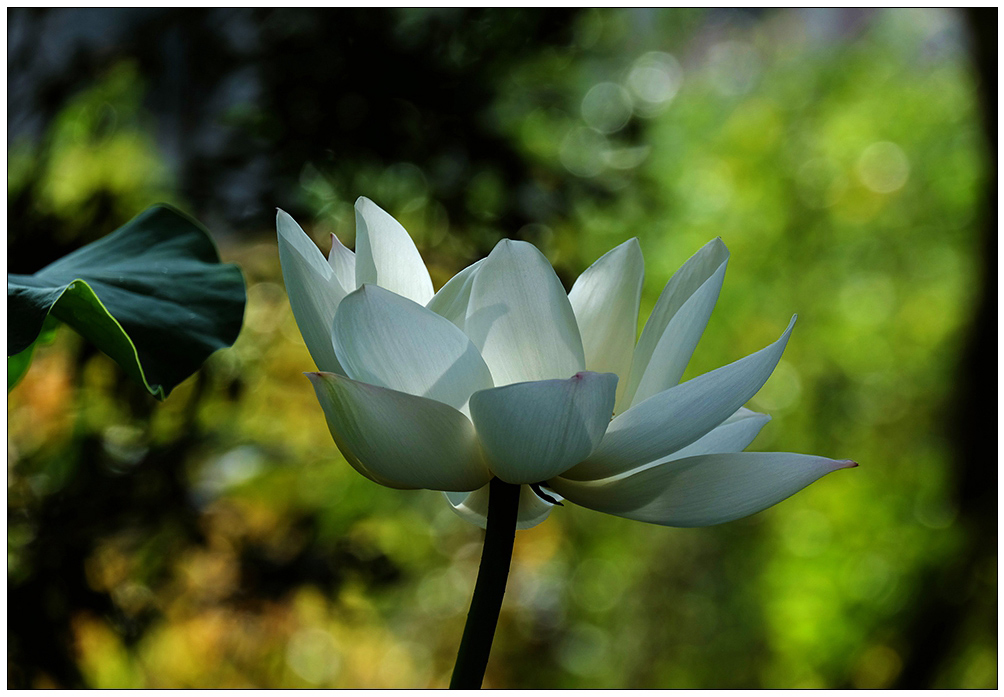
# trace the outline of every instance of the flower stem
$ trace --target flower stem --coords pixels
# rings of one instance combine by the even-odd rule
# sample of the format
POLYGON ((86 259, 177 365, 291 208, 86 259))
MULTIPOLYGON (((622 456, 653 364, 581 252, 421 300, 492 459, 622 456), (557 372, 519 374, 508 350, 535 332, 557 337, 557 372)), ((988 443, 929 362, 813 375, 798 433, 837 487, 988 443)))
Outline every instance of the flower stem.
POLYGON ((519 505, 520 485, 510 484, 495 478, 490 481, 486 535, 477 579, 450 686, 451 689, 477 689, 481 687, 504 595, 512 555, 519 505))

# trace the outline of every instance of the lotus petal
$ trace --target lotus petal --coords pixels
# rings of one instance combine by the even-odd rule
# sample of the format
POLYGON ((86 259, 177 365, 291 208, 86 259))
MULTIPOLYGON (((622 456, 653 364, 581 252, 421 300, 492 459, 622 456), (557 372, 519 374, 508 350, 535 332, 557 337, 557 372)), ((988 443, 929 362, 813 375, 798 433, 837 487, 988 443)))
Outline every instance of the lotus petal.
POLYGON ((403 226, 389 214, 367 198, 361 196, 356 202, 356 260, 355 281, 358 286, 367 283, 377 284, 424 306, 433 296, 433 286, 427 269, 416 246, 403 226))
POLYGON ((623 400, 623 395, 628 385, 637 334, 639 306, 644 275, 644 261, 637 238, 633 238, 608 252, 579 276, 569 294, 569 300, 574 312, 582 339, 586 367, 589 371, 614 373, 619 376, 618 391, 618 406, 623 400))
POLYGON ((345 374, 335 354, 331 339, 331 326, 337 307, 347 292, 318 248, 291 216, 279 209, 276 221, 280 262, 291 308, 301 334, 315 364, 320 370, 345 374))
POLYGON ((335 234, 331 232, 331 246, 327 260, 343 288, 349 293, 357 287, 355 280, 355 254, 344 245, 340 241, 335 234))
MULTIPOLYGON (((489 487, 485 486, 473 492, 443 492, 453 509, 461 518, 483 529, 487 527, 487 519, 489 499, 489 487)), ((547 518, 554 505, 545 501, 536 495, 528 485, 520 486, 519 506, 516 529, 521 530, 532 528, 547 518)))
POLYGON ((485 455, 493 472, 503 481, 521 484, 537 483, 561 473, 590 454, 600 442, 607 427, 614 403, 617 379, 616 375, 582 372, 567 380, 548 380, 514 384, 477 392, 471 397, 470 411, 485 455))
POLYGON ((332 335, 335 348, 347 375, 352 379, 443 402, 459 410, 464 410, 472 392, 492 387, 491 374, 477 350, 465 334, 445 318, 410 300, 380 287, 365 284, 343 300, 334 319, 332 335))
POLYGON ((473 425, 461 412, 441 402, 355 381, 332 373, 308 373, 324 412, 331 433, 339 449, 350 464, 363 475, 382 485, 399 489, 425 489, 455 491, 472 491, 484 486, 492 477, 480 453, 473 425))
POLYGON ((664 289, 640 337, 634 354, 631 377, 623 401, 626 406, 637 404, 658 393, 677 385, 707 324, 720 292, 729 256, 729 252, 719 237, 704 246, 675 273, 664 289))
POLYGON ((782 354, 795 322, 794 316, 788 327, 779 339, 770 345, 744 358, 666 390, 630 408, 612 421, 601 444, 589 458, 563 475, 574 480, 601 479, 631 470, 669 455, 699 439, 727 418, 756 394, 770 376, 782 354))
POLYGON ((427 308, 446 318, 462 330, 465 330, 466 315, 475 274, 484 260, 480 260, 465 268, 446 283, 427 304, 427 308))
POLYGON ((761 511, 785 499, 830 472, 857 465, 851 460, 833 460, 815 456, 787 453, 720 453, 679 459, 623 477, 593 482, 580 482, 557 478, 549 481, 549 486, 569 501, 595 510, 636 520, 677 527, 707 526, 732 521, 761 511))
POLYGON ((496 385, 538 380, 565 379, 584 369, 584 355, 575 317, 564 289, 546 258, 531 244, 519 241, 501 240, 474 275, 464 330, 482 354, 491 371, 496 385))

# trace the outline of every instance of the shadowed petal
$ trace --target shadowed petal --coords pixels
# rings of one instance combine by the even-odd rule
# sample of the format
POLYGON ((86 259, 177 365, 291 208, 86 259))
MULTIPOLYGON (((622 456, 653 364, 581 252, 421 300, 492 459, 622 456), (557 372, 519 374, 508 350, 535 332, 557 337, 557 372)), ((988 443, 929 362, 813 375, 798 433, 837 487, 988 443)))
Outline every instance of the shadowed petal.
POLYGON ((323 409, 331 433, 340 451, 355 469, 377 483, 393 488, 471 491, 484 485, 492 478, 479 451, 473 426, 466 416, 441 402, 355 381, 330 373, 307 373, 323 409))
POLYGON ((355 276, 355 254, 341 243, 335 234, 331 232, 331 245, 328 257, 328 262, 346 293, 356 289, 355 276))
POLYGON ((574 503, 599 511, 646 522, 678 527, 708 526, 735 520, 761 511, 783 500, 832 471, 857 466, 855 462, 789 453, 723 453, 685 458, 617 478, 595 482, 576 482, 556 477, 548 483, 557 493, 574 503))
POLYGON ((582 372, 567 380, 551 380, 520 383, 476 392, 471 398, 470 411, 485 455, 493 472, 504 481, 512 483, 536 483, 557 475, 589 455, 600 442, 607 427, 614 403, 617 379, 616 375, 582 372))
POLYGON ((468 266, 448 281, 427 304, 427 308, 446 318, 464 331, 468 305, 475 274, 484 260, 482 259, 468 266))

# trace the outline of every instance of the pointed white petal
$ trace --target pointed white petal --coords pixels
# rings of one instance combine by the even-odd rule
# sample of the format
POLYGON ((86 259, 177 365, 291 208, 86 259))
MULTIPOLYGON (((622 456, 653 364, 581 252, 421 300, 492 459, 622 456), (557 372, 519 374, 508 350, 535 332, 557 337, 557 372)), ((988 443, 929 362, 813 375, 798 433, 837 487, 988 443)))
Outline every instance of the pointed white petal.
POLYGON ((496 385, 536 380, 565 379, 585 368, 581 341, 573 312, 563 287, 546 258, 530 243, 502 239, 484 261, 474 276, 464 330, 481 352, 492 373, 496 385))
POLYGON ((331 339, 331 326, 337 307, 346 292, 319 250, 293 218, 279 209, 276 220, 280 261, 290 305, 304 341, 316 365, 320 370, 342 374, 343 370, 335 354, 331 339))
POLYGON ((514 384, 477 392, 471 397, 470 410, 484 453, 491 469, 502 480, 512 483, 537 483, 561 473, 590 454, 600 442, 608 425, 614 404, 617 375, 582 372, 567 380, 549 380, 514 384))
POLYGON ((770 421, 770 415, 758 413, 742 407, 724 422, 693 443, 669 455, 616 475, 605 480, 619 479, 634 475, 643 470, 653 468, 675 460, 702 455, 721 453, 741 452, 752 442, 766 423, 770 421))
POLYGON ((586 369, 597 372, 611 372, 618 375, 618 405, 622 400, 628 384, 637 333, 639 307, 644 274, 644 260, 637 239, 633 238, 608 252, 578 277, 569 294, 569 300, 574 312, 582 339, 586 369))
POLYGON ((356 288, 355 277, 355 254, 340 242, 335 234, 331 232, 331 246, 328 257, 328 262, 345 291, 350 292, 356 288))
POLYGON ((599 482, 578 482, 557 478, 549 482, 550 486, 569 501, 596 510, 636 520, 678 527, 708 526, 730 521, 750 515, 774 505, 832 471, 857 466, 851 461, 788 453, 726 453, 691 457, 673 461, 623 477, 599 482))
POLYGON ((406 231, 393 217, 367 198, 361 196, 356 202, 356 265, 355 284, 371 283, 381 286, 423 305, 433 297, 433 286, 427 269, 413 241, 406 231))
POLYGON ((468 304, 475 274, 484 260, 482 259, 468 266, 448 281, 427 304, 427 308, 446 318, 462 330, 464 330, 468 304))
MULTIPOLYGON (((443 492, 452 508, 461 518, 483 529, 487 527, 487 519, 489 495, 489 487, 485 486, 473 492, 443 492)), ((529 486, 523 485, 520 491, 519 508, 516 529, 521 530, 532 528, 547 518, 554 506, 538 497, 529 486)))
POLYGON ((463 414, 443 403, 359 382, 330 373, 307 373, 323 409, 330 431, 340 451, 355 469, 375 482, 391 488, 472 491, 486 484, 492 478, 479 451, 473 425, 463 414))
POLYGON ((741 407, 738 411, 721 424, 696 441, 665 458, 666 461, 708 454, 719 453, 740 452, 749 446, 763 428, 772 419, 769 415, 760 413, 741 407))
POLYGON ((677 385, 706 326, 720 292, 729 256, 729 252, 719 237, 704 246, 675 273, 664 289, 642 333, 635 350, 631 376, 623 403, 628 406, 637 404, 651 396, 677 385))
POLYGON ((788 327, 779 339, 772 344, 735 362, 704 374, 658 394, 630 408, 612 421, 601 444, 589 458, 566 473, 565 478, 580 480, 601 479, 631 470, 669 455, 701 438, 748 401, 769 378, 783 352, 795 322, 794 316, 788 327))
POLYGON ((435 400, 462 410, 473 392, 493 387, 491 374, 477 350, 465 334, 445 318, 410 300, 378 286, 365 284, 342 301, 334 319, 332 335, 336 352, 347 375, 352 379, 435 400))

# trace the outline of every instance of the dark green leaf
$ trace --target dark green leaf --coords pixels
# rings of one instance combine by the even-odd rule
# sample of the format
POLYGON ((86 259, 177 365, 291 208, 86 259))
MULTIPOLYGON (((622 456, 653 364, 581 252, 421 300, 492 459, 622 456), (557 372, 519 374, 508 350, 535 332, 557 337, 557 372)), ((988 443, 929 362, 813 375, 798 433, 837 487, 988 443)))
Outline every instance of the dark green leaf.
POLYGON ((8 357, 19 356, 35 342, 49 313, 74 328, 122 366, 128 374, 161 399, 199 367, 212 352, 235 342, 243 319, 245 296, 243 277, 236 265, 220 263, 218 253, 206 230, 197 222, 170 206, 160 205, 150 208, 114 232, 66 256, 32 275, 8 275, 8 357))
POLYGON ((8 391, 18 384, 30 366, 35 349, 40 345, 48 344, 53 340, 58 322, 50 315, 45 321, 38 337, 25 349, 18 353, 8 357, 8 391))

